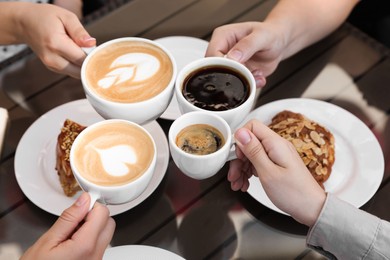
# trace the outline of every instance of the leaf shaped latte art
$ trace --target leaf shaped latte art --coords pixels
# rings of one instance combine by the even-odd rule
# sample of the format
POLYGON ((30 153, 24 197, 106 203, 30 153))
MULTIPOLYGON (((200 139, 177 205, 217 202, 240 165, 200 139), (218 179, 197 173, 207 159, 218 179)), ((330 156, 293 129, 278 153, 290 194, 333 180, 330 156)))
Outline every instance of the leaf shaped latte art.
POLYGON ((100 79, 98 82, 99 87, 106 89, 126 82, 128 86, 147 79, 152 77, 158 72, 160 67, 160 63, 158 59, 150 54, 144 53, 129 53, 124 55, 123 55, 114 60, 110 67, 110 71, 106 74, 104 78, 100 79))
POLYGON ((127 164, 134 164, 137 162, 137 158, 136 154, 133 149, 133 148, 126 145, 118 145, 107 149, 99 149, 95 148, 98 153, 99 153, 103 167, 107 173, 113 176, 123 176, 129 173, 129 169, 127 164))

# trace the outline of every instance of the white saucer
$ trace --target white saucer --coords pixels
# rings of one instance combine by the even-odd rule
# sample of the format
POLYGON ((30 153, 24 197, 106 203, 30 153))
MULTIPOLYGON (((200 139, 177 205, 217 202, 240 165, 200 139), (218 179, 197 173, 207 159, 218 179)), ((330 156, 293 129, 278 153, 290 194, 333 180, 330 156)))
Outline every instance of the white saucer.
MULTIPOLYGON (((375 136, 369 128, 358 118, 347 110, 330 103, 314 99, 296 98, 275 101, 262 106, 256 109, 250 113, 244 122, 246 122, 250 119, 257 119, 261 121, 265 124, 269 124, 273 116, 284 109, 300 113, 324 126, 334 135, 335 141, 335 162, 332 168, 332 172, 329 178, 324 184, 325 190, 335 195, 339 198, 357 207, 361 207, 375 194, 381 183, 384 173, 384 159, 381 147, 375 136)), ((264 205, 280 213, 287 214, 275 206, 268 197, 257 177, 253 177, 249 179, 250 184, 248 192, 251 196, 264 205)))
MULTIPOLYGON (((14 165, 17 182, 24 193, 35 205, 48 212, 58 216, 80 196, 81 191, 72 197, 67 197, 62 190, 57 173, 55 169, 56 157, 56 150, 57 137, 64 122, 67 118, 86 126, 104 119, 94 111, 86 99, 82 99, 64 104, 53 109, 43 115, 34 122, 26 131, 20 141, 16 150, 14 165)), ((157 122, 155 121, 143 126, 148 130, 155 140, 158 154, 156 168, 155 172, 149 185, 145 191, 135 200, 121 205, 109 205, 110 215, 117 215, 134 207, 149 197, 158 186, 164 177, 168 165, 169 155, 168 143, 164 132, 157 122)))
POLYGON ((111 260, 126 259, 149 260, 153 259, 180 260, 185 260, 182 257, 167 250, 156 247, 141 245, 128 245, 124 246, 120 246, 108 248, 105 252, 103 256, 103 260, 111 260))
MULTIPOLYGON (((197 38, 185 36, 172 36, 156 39, 155 41, 161 44, 165 47, 171 52, 175 59, 177 64, 177 68, 178 72, 186 65, 191 62, 197 59, 204 57, 208 46, 208 42, 204 40, 197 38)), ((171 102, 166 110, 160 117, 164 119, 174 120, 180 116, 181 114, 177 101, 175 94, 174 94, 171 102)))
POLYGON ((0 156, 1 154, 2 148, 5 135, 6 131, 6 129, 8 121, 8 111, 4 108, 0 107, 0 156))

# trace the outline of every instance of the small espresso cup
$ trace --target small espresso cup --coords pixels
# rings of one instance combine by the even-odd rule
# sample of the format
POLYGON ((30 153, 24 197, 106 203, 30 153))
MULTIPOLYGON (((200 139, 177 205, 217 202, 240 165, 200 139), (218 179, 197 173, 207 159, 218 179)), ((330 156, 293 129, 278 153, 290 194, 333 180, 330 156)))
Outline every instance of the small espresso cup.
POLYGON ((132 121, 139 124, 144 124, 157 118, 165 111, 169 104, 173 95, 177 69, 175 60, 170 52, 164 47, 158 43, 148 39, 135 37, 126 37, 108 41, 89 51, 87 57, 83 63, 81 70, 81 79, 85 94, 87 99, 95 110, 105 119, 122 119, 132 121))
POLYGON ((236 158, 234 142, 232 137, 231 130, 229 126, 224 119, 216 115, 202 111, 194 111, 182 115, 173 122, 169 130, 168 136, 170 151, 173 159, 178 168, 186 175, 192 178, 200 180, 208 178, 216 174, 224 165, 228 161, 236 158))
POLYGON ((175 85, 175 92, 179 108, 182 114, 193 111, 206 111, 222 117, 230 126, 233 131, 253 108, 255 102, 256 92, 256 82, 251 72, 242 64, 231 59, 219 57, 206 57, 194 61, 186 65, 178 74, 175 85))
POLYGON ((90 194, 91 198, 91 203, 90 208, 98 201, 105 204, 122 204, 136 199, 147 187, 150 182, 153 175, 156 163, 157 153, 155 142, 151 135, 141 126, 133 122, 117 119, 111 119, 98 122, 89 126, 80 133, 76 138, 71 148, 70 155, 70 160, 71 168, 77 181, 82 189, 90 194))

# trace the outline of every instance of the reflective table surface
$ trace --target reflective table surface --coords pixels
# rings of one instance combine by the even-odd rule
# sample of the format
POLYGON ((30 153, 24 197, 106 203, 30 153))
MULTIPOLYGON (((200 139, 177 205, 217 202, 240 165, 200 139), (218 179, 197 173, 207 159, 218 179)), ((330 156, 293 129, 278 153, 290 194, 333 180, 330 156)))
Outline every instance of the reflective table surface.
MULTIPOLYGON (((156 120, 151 127, 161 142, 161 160, 156 181, 148 194, 133 205, 123 206, 115 211, 116 230, 110 246, 138 245, 151 246, 169 251, 186 259, 323 259, 319 255, 306 247, 305 238, 308 229, 288 216, 271 209, 247 193, 233 192, 226 178, 228 163, 213 177, 200 181, 192 179, 181 173, 169 155, 164 139, 175 116, 174 112, 156 120)), ((55 158, 52 152, 53 138, 60 129, 62 112, 72 117, 75 101, 83 104, 85 97, 80 81, 48 71, 35 55, 28 51, 0 64, 0 106, 8 110, 9 120, 0 161, 0 259, 16 259, 44 233, 57 218, 51 197, 66 195, 60 194, 53 195, 50 183, 58 177, 50 166, 50 158, 55 158), (47 198, 47 204, 38 202, 37 195, 25 194, 17 180, 16 168, 31 169, 31 174, 53 172, 53 176, 47 176, 40 182, 29 175, 22 182, 35 182, 47 198), (32 128, 36 128, 32 139, 47 142, 49 147, 39 142, 25 142, 21 144, 22 136, 32 128), (19 144, 25 155, 15 163, 15 153, 19 144), (41 167, 42 161, 38 161, 34 157, 49 162, 41 167), (51 112, 61 106, 60 112, 51 112)), ((390 67, 389 50, 351 25, 346 23, 328 37, 282 62, 273 75, 269 77, 267 86, 260 92, 255 109, 274 101, 292 98, 311 98, 334 104, 351 112, 367 125, 381 145, 385 161, 384 175, 379 181, 380 186, 361 208, 370 213, 390 221, 390 177, 387 161, 390 156, 390 149, 388 112, 390 108, 390 92, 386 89, 390 81, 390 67)), ((118 37, 133 36, 157 39, 172 37, 168 42, 174 50, 191 48, 200 53, 211 36, 213 29, 223 24, 253 20, 262 21, 277 1, 251 0, 240 1, 232 0, 133 0, 129 1, 114 1, 102 11, 93 14, 85 20, 86 29, 101 43, 118 37), (189 44, 179 45, 181 35, 193 37, 189 44)))

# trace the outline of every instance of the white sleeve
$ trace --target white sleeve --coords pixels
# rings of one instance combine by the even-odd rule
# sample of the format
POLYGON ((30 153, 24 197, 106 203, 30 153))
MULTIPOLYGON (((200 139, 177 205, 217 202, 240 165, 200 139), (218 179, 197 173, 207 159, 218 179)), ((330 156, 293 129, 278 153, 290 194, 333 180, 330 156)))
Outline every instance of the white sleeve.
POLYGON ((332 259, 390 259, 390 223, 380 219, 377 217, 355 207, 337 198, 331 194, 327 194, 327 198, 319 217, 314 225, 309 231, 307 238, 307 246, 332 259))

